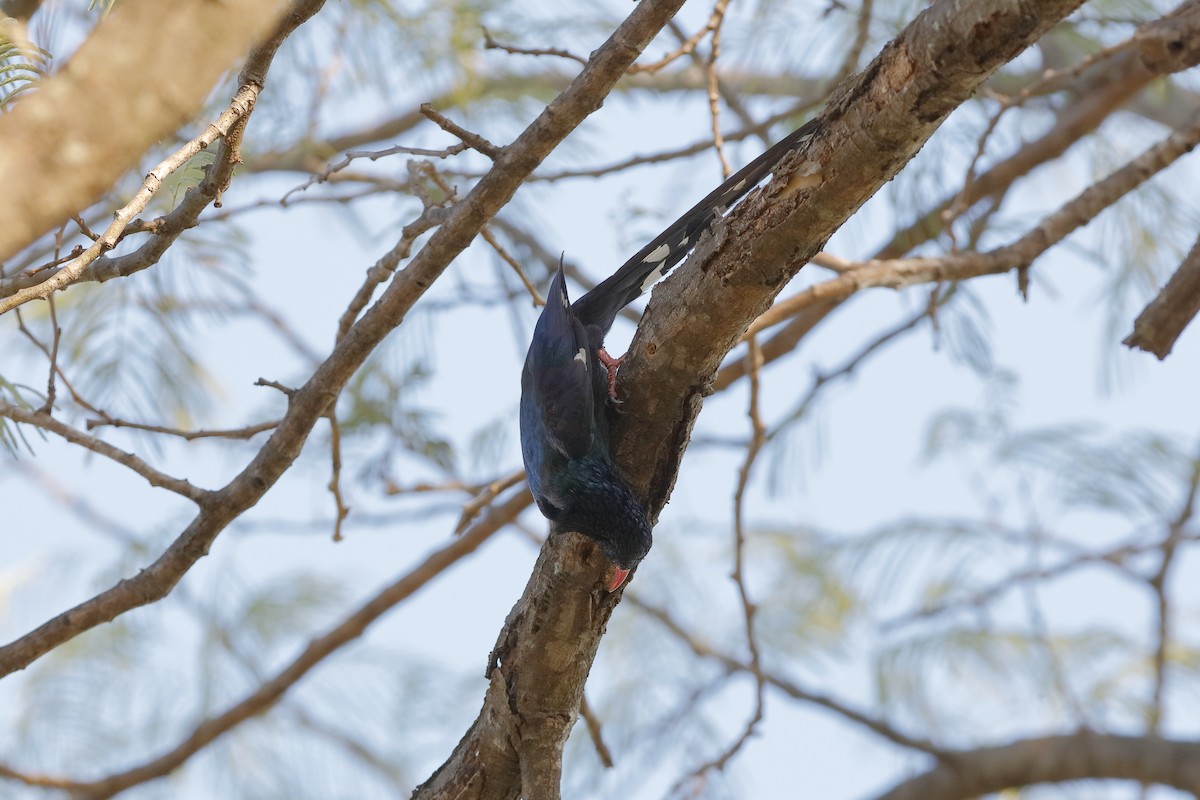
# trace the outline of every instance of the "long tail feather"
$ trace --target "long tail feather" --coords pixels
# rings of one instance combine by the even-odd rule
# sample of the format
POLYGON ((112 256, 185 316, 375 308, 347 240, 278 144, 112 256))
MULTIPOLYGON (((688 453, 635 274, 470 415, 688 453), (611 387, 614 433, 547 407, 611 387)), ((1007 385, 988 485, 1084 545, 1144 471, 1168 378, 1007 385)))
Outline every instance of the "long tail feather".
POLYGON ((813 136, 820 129, 820 117, 810 121, 754 159, 695 205, 639 251, 614 273, 576 301, 572 307, 576 317, 586 326, 607 333, 619 311, 644 292, 685 258, 705 231, 757 185, 785 156, 813 136))

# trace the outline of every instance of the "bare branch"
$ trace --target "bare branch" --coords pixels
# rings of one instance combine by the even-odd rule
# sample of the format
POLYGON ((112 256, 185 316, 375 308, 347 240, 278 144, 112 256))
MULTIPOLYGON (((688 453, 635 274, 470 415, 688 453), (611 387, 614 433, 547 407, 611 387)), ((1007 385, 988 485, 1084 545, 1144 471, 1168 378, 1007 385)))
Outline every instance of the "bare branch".
POLYGON ((884 287, 899 289, 919 283, 964 279, 1007 272, 1030 264, 1049 248, 1094 219, 1098 214, 1200 144, 1200 121, 1190 127, 1177 132, 1145 152, 1106 178, 1089 187, 1012 244, 984 253, 961 252, 939 258, 921 258, 868 261, 836 278, 815 285, 777 304, 754 322, 760 328, 767 327, 819 303, 838 302, 865 288, 884 287))
POLYGON ((463 143, 494 161, 500 155, 501 149, 494 145, 478 134, 467 130, 438 112, 428 103, 423 103, 419 109, 422 114, 444 130, 460 139, 463 143))
POLYGON ((710 22, 712 32, 710 52, 705 64, 713 146, 720 162, 723 177, 727 179, 733 171, 725 154, 724 141, 720 128, 720 91, 716 65, 720 52, 720 39, 721 25, 729 0, 717 0, 710 22))
POLYGON ((876 800, 963 800, 1001 792, 1006 789, 1049 783, 1094 779, 1122 779, 1169 786, 1194 795, 1200 795, 1200 744, 1152 737, 1130 737, 1081 732, 1071 735, 1019 740, 1009 744, 949 753, 940 765, 929 771, 906 780, 879 796, 876 800))
POLYGON ((598 757, 605 768, 612 768, 614 764, 611 753, 603 740, 600 722, 590 708, 585 695, 581 700, 580 709, 580 716, 584 719, 586 727, 598 757))
POLYGON ((189 735, 169 751, 143 764, 94 781, 69 781, 61 779, 55 785, 69 789, 74 800, 100 800, 137 785, 168 775, 207 745, 237 725, 271 708, 292 686, 336 651, 361 636, 371 624, 477 548, 516 516, 531 500, 527 490, 513 496, 503 505, 493 509, 469 531, 428 556, 423 562, 372 597, 328 632, 311 640, 297 657, 240 701, 197 725, 189 735))
POLYGON ((104 441, 88 435, 59 421, 44 411, 29 411, 0 400, 0 417, 5 417, 19 423, 28 424, 59 436, 67 441, 85 448, 126 467, 144 478, 154 487, 167 489, 202 506, 212 498, 214 493, 198 488, 186 480, 177 479, 151 467, 135 454, 125 452, 104 441))
POLYGON ((1133 332, 1123 340, 1123 344, 1152 353, 1160 360, 1165 359, 1186 327, 1200 311, 1200 237, 1172 276, 1158 294, 1143 310, 1134 322, 1133 332))
POLYGON ((125 428, 172 436, 188 441, 211 438, 247 440, 258 434, 271 430, 279 424, 278 420, 268 421, 234 429, 200 430, 191 431, 124 420, 112 417, 102 411, 99 419, 90 419, 85 423, 88 430, 105 427, 125 428))
MULTIPOLYGON (((155 562, 126 580, 71 609, 0 649, 0 676, 22 668, 64 642, 131 609, 161 599, 208 549, 227 525, 255 504, 293 463, 317 420, 325 414, 330 402, 379 343, 402 322, 409 309, 487 222, 511 197, 532 169, 576 126, 592 112, 635 57, 678 6, 681 0, 644 0, 600 49, 570 88, 557 98, 497 160, 496 168, 448 213, 447 220, 371 308, 340 338, 331 355, 316 370, 305 385, 290 395, 288 411, 272 435, 241 473, 204 503, 199 514, 155 562)), ((579 708, 576 698, 571 714, 579 708)))
MULTIPOLYGON (((763 671, 766 682, 796 700, 822 707, 855 724, 863 727, 885 739, 903 747, 939 757, 945 752, 930 742, 906 735, 886 723, 829 696, 804 689, 797 684, 773 673, 763 671)), ((637 596, 629 596, 628 601, 662 624, 665 628, 688 646, 696 655, 717 661, 730 671, 754 673, 750 665, 715 650, 691 634, 663 609, 648 603, 637 596)))
POLYGON ((165 4, 150 0, 123 0, 98 26, 70 60, 71 67, 42 82, 40 89, 0 119, 0 181, 8 188, 0 197, 0 260, 6 259, 49 229, 98 200, 155 143, 174 131, 196 112, 221 75, 256 42, 263 38, 288 7, 284 0, 246 4, 216 4, 202 0, 186 0, 165 4))
POLYGON ((484 42, 485 49, 496 49, 512 54, 539 56, 550 56, 568 59, 578 63, 586 65, 587 59, 565 50, 554 48, 524 48, 503 44, 496 41, 487 28, 483 28, 484 42))
POLYGON ((723 18, 729 0, 718 0, 714 7, 706 24, 692 36, 686 37, 678 48, 659 60, 648 64, 635 64, 629 69, 630 74, 648 73, 653 74, 658 72, 682 56, 692 54, 699 43, 711 32, 718 28, 723 18))
POLYGON ((472 521, 483 509, 487 507, 504 491, 522 481, 526 477, 523 469, 490 483, 471 500, 463 506, 462 513, 454 531, 460 533, 465 530, 472 521))
POLYGON ((327 417, 330 423, 330 438, 331 476, 328 488, 334 500, 335 506, 335 517, 333 529, 332 540, 336 542, 343 540, 342 526, 345 519, 349 516, 351 509, 345 504, 341 486, 341 470, 342 466, 341 445, 341 431, 336 412, 336 404, 331 404, 327 417))

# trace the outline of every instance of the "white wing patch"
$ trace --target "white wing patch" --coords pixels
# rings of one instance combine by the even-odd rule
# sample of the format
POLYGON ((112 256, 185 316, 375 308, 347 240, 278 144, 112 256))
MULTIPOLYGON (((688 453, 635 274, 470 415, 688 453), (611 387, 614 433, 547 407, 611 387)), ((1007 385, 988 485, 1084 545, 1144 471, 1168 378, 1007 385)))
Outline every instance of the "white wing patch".
POLYGON ((659 263, 657 267, 652 270, 647 276, 641 285, 640 291, 644 293, 662 277, 665 261, 659 263))
POLYGON ((672 250, 668 244, 662 244, 642 259, 642 263, 650 263, 665 260, 672 250))
POLYGON ((586 348, 581 347, 578 351, 576 355, 572 360, 577 361, 586 365, 586 348))

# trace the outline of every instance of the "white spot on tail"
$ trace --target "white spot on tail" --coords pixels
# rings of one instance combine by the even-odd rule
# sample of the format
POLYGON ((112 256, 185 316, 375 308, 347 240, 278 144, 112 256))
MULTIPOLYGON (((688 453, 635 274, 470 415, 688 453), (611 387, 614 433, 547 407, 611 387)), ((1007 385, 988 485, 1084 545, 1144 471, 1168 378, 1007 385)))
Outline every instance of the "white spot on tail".
POLYGON ((732 187, 731 191, 736 192, 742 189, 746 184, 746 179, 742 179, 736 184, 732 187))
POLYGON ((679 244, 681 247, 686 245, 689 241, 689 237, 685 236, 680 239, 679 244))
POLYGON ((661 262, 649 274, 642 283, 640 289, 641 292, 645 292, 662 277, 665 262, 661 262))
POLYGON ((651 263, 664 260, 669 255, 671 250, 669 244, 662 244, 641 260, 644 263, 651 263))
POLYGON ((586 348, 580 348, 573 360, 586 364, 586 348))

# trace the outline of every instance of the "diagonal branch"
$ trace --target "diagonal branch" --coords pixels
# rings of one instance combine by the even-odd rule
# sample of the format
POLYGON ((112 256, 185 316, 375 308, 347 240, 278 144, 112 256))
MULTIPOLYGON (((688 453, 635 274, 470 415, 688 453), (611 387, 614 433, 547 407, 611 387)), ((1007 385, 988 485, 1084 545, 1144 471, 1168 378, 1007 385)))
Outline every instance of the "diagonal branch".
POLYGON ((1028 266, 1048 249, 1088 223, 1104 210, 1200 144, 1200 119, 1190 126, 1171 135, 1107 177, 1087 188, 1013 243, 985 253, 963 252, 941 257, 867 261, 833 279, 814 285, 776 305, 754 322, 755 327, 766 327, 815 305, 841 301, 863 288, 882 287, 897 289, 920 283, 960 280, 1004 272, 1028 266))
POLYGON ((1117 779, 1169 786, 1200 797, 1200 743, 1175 741, 1156 737, 1131 737, 1080 732, 1072 735, 1020 740, 1003 745, 949 753, 944 761, 932 770, 905 780, 877 798, 881 800, 961 800, 999 793, 1007 789, 1041 784, 1093 779, 1117 779))
POLYGON ((1134 323, 1133 331, 1122 343, 1132 348, 1138 348, 1153 354, 1160 360, 1165 359, 1186 327, 1200 311, 1200 237, 1167 283, 1139 315, 1134 323))
POLYGON ((183 232, 195 226, 200 214, 212 204, 220 205, 221 196, 231 183, 235 168, 241 161, 241 143, 247 122, 266 79, 267 70, 280 45, 294 30, 320 10, 325 0, 294 0, 289 12, 285 14, 270 36, 250 53, 239 77, 239 88, 227 109, 203 132, 152 169, 134 198, 123 207, 101 237, 97 237, 91 246, 64 265, 44 275, 19 275, 0 281, 0 313, 36 297, 41 297, 71 284, 86 281, 102 282, 119 277, 126 277, 156 264, 183 232), (133 219, 143 210, 165 176, 183 165, 195 154, 215 142, 219 142, 212 162, 201 181, 186 192, 181 202, 167 214, 149 222, 133 219), (131 253, 116 257, 105 255, 124 236, 134 232, 150 234, 150 238, 131 253))
POLYGON ((162 599, 208 549, 227 525, 260 500, 298 456, 316 421, 323 417, 330 402, 381 341, 403 321, 407 312, 456 256, 466 248, 485 223, 510 199, 525 178, 579 123, 597 108, 627 67, 677 8, 682 0, 644 0, 595 55, 569 88, 551 103, 514 143, 504 148, 493 169, 448 214, 445 221, 402 273, 398 274, 376 304, 340 338, 333 351, 302 387, 290 395, 288 410, 273 434, 243 471, 221 489, 213 493, 190 524, 154 563, 109 589, 58 616, 10 644, 0 647, 0 677, 25 667, 60 644, 129 610, 162 599))
MULTIPOLYGON (((0 281, 0 315, 32 300, 46 297, 75 283, 86 269, 114 247, 125 234, 136 216, 144 209, 167 177, 219 138, 230 137, 231 132, 240 132, 253 108, 261 87, 249 84, 240 88, 228 108, 201 133, 163 160, 148 172, 143 183, 132 199, 116 212, 112 221, 102 234, 83 252, 46 274, 42 272, 32 275, 24 274, 0 281)), ((228 175, 232 175, 232 159, 224 159, 228 175)), ((227 145, 223 150, 226 155, 237 151, 227 145)), ((197 193, 198 187, 190 192, 197 193)))
POLYGON ((71 443, 85 448, 124 466, 146 479, 153 486, 169 490, 202 506, 214 494, 198 487, 185 480, 170 476, 152 467, 135 454, 126 452, 97 438, 84 433, 56 419, 44 411, 30 411, 0 400, 0 416, 53 433, 71 443))
POLYGON ((53 785, 69 789, 74 800, 100 800, 137 785, 168 775, 213 741, 239 724, 266 711, 309 672, 338 650, 361 636, 369 626, 396 605, 412 595, 458 561, 475 551, 497 531, 512 521, 531 502, 529 491, 523 489, 501 505, 492 509, 468 531, 434 552, 410 571, 381 590, 329 631, 311 640, 298 656, 241 700, 220 713, 206 719, 172 749, 142 764, 93 781, 76 781, 42 778, 54 781, 53 785))
MULTIPOLYGON (((656 517, 669 493, 710 376, 753 319, 763 311, 786 281, 854 211, 912 157, 949 113, 971 95, 993 70, 1020 52, 1078 5, 1080 0, 1028 2, 993 0, 966 5, 942 0, 924 12, 830 103, 824 131, 808 147, 808 161, 794 156, 775 181, 737 208, 726 224, 653 298, 629 351, 632 370, 620 377, 631 397, 616 430, 615 456, 656 517)), ((562 744, 577 715, 584 684, 617 596, 602 592, 607 563, 591 540, 572 533, 549 537, 523 595, 508 617, 488 666, 489 687, 480 713, 447 762, 413 795, 418 800, 436 798, 557 799, 562 744)))
POLYGON ((96 28, 63 70, 40 84, 40 89, 0 119, 0 204, 0 260, 4 260, 76 212, 93 204, 156 142, 171 134, 197 111, 222 74, 267 34, 288 6, 281 0, 251 3, 215 3, 204 0, 178 0, 169 4, 150 0, 123 0, 96 28))
POLYGON ((824 133, 811 143, 805 156, 780 167, 775 179, 733 211, 723 228, 655 293, 630 348, 622 382, 627 394, 626 413, 617 429, 615 447, 619 462, 656 513, 667 499, 697 414, 720 364, 752 321, 765 311, 788 280, 822 247, 831 234, 910 160, 949 113, 972 95, 994 70, 1011 59, 1081 3, 1076 0, 1049 2, 992 1, 967 4, 934 2, 857 77, 839 89, 824 116, 824 133))

